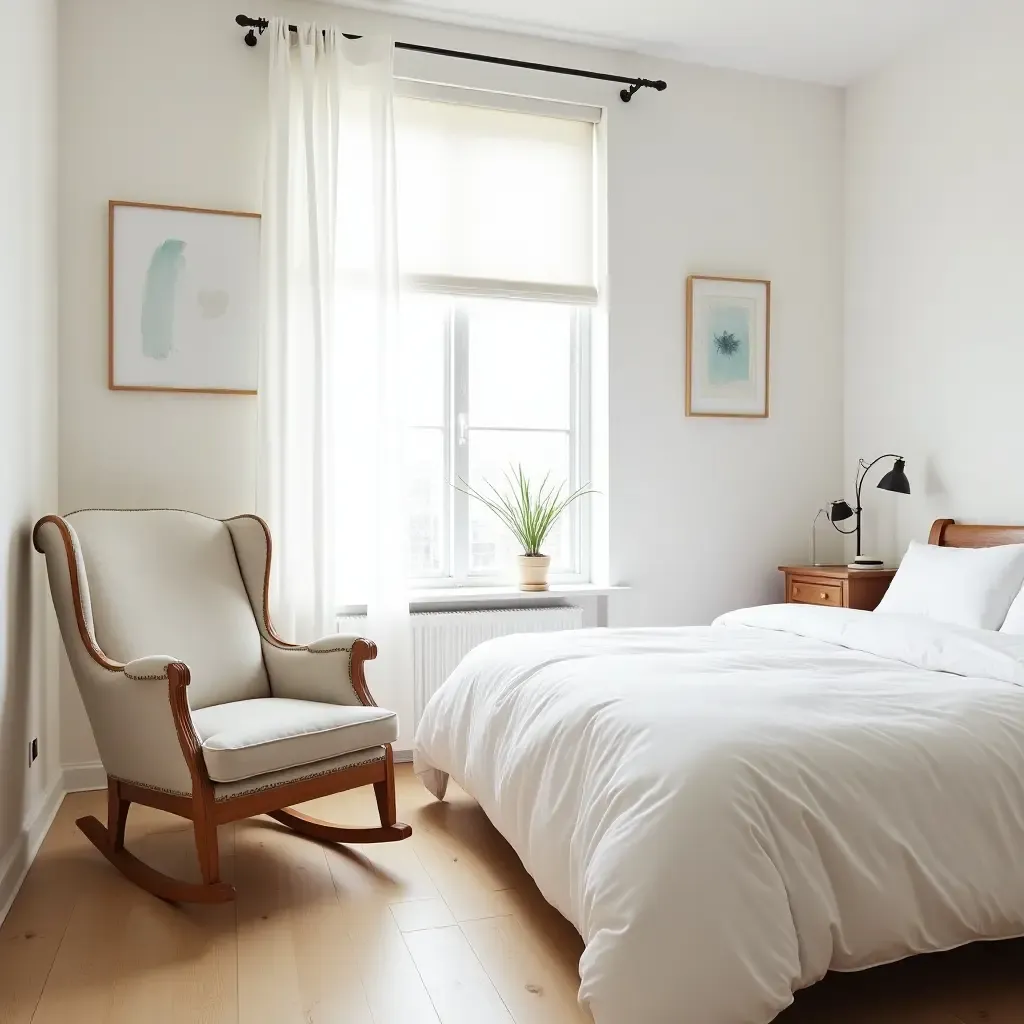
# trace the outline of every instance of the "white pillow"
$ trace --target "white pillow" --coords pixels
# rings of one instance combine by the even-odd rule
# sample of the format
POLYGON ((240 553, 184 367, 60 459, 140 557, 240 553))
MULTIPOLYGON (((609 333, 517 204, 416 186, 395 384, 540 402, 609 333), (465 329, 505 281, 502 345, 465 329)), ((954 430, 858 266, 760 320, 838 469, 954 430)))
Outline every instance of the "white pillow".
POLYGON ((999 632, 1024 635, 1024 588, 1022 588, 1013 599, 999 632))
MULTIPOLYGON (((912 541, 884 597, 877 607, 877 612, 919 614, 935 620, 971 628, 998 629, 1006 618, 1008 609, 1024 583, 1024 545, 1008 545, 977 549, 944 547, 912 541)), ((1022 629, 1024 633, 1024 602, 1022 602, 1022 629)))

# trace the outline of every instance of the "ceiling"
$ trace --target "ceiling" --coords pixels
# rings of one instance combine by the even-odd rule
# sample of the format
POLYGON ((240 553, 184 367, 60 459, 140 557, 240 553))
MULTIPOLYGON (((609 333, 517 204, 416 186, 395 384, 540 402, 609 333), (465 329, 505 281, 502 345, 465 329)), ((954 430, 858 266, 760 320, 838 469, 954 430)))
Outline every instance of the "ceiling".
POLYGON ((843 86, 866 74, 924 34, 959 13, 978 8, 980 0, 513 0, 338 0, 346 5, 463 24, 580 41, 680 60, 843 86))

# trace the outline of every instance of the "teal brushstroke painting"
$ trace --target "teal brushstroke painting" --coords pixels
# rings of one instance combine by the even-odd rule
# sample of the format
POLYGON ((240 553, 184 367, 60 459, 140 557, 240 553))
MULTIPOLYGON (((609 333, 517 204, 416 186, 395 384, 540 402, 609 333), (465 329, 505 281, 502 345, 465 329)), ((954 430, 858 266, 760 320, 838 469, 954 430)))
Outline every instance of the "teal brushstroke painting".
POLYGON ((751 312, 748 306, 714 303, 709 310, 707 345, 708 375, 711 384, 720 385, 749 381, 751 377, 750 352, 751 312))
POLYGON ((184 253, 185 242, 177 239, 166 239, 154 250, 147 270, 142 302, 141 321, 142 352, 146 357, 161 360, 166 359, 174 348, 174 314, 179 281, 186 264, 184 253))

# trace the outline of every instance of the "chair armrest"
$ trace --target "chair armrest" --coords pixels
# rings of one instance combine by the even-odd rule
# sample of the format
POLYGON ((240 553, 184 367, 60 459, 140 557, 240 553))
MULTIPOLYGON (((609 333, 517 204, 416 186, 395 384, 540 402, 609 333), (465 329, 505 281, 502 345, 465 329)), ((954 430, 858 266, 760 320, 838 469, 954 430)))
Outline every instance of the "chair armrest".
POLYGON ((160 679, 168 682, 168 665, 179 663, 177 658, 160 655, 134 659, 123 666, 124 675, 135 681, 153 680, 160 679))
POLYGON ((189 673, 187 666, 170 657, 154 656, 135 660, 113 671, 99 669, 92 674, 91 684, 81 688, 107 775, 123 780, 185 796, 192 795, 197 769, 205 776, 200 743, 192 722, 187 696, 189 673))
POLYGON ((329 653, 342 651, 350 652, 355 644, 363 638, 358 635, 334 634, 315 641, 305 646, 305 649, 313 653, 329 653))
POLYGON ((305 646, 297 647, 264 640, 264 656, 273 696, 338 704, 376 706, 366 684, 363 663, 376 657, 376 645, 360 637, 340 634, 323 638, 305 646))

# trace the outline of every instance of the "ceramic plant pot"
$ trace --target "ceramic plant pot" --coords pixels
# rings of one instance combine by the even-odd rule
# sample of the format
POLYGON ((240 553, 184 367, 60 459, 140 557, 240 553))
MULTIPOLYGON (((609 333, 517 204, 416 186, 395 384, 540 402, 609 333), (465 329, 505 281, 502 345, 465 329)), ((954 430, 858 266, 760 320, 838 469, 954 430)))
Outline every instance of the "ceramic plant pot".
POLYGON ((535 592, 548 590, 548 574, 551 560, 549 555, 519 555, 520 581, 520 587, 521 591, 535 592))

